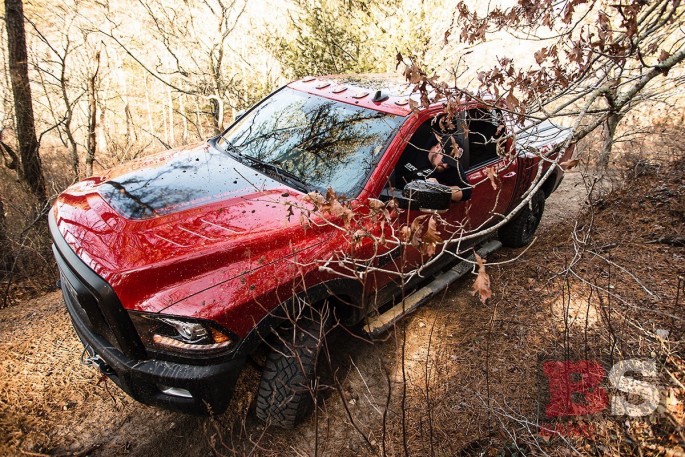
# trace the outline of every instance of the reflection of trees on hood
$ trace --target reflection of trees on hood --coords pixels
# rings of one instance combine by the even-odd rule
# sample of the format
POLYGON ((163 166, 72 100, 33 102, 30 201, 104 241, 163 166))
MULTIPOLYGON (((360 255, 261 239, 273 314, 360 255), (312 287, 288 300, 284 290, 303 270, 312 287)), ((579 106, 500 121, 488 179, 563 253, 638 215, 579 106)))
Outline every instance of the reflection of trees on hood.
POLYGON ((243 165, 239 164, 225 154, 218 153, 195 153, 191 151, 161 165, 136 170, 109 180, 100 186, 99 192, 110 205, 125 216, 134 219, 145 219, 174 212, 180 209, 199 205, 211 201, 219 196, 246 188, 253 190, 255 186, 265 186, 266 178, 257 172, 257 177, 246 178, 251 170, 243 165))
POLYGON ((180 171, 193 171, 196 167, 180 162, 176 162, 166 167, 155 169, 153 173, 135 173, 130 174, 120 181, 110 180, 103 187, 101 192, 108 197, 108 201, 130 218, 135 219, 142 219, 154 216, 159 210, 171 205, 190 201, 197 192, 193 187, 184 189, 169 179, 168 185, 161 185, 161 181, 167 174, 171 178, 180 171))

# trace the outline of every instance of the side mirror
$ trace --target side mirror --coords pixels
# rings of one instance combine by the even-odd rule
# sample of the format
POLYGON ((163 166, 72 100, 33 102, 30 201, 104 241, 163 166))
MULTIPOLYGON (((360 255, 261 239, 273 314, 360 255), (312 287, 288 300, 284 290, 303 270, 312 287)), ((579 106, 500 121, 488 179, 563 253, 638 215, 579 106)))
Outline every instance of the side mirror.
POLYGON ((398 198, 398 203, 401 208, 423 211, 436 211, 440 212, 448 210, 450 206, 452 195, 452 189, 448 186, 437 183, 424 181, 412 181, 405 186, 402 192, 402 198, 398 198))

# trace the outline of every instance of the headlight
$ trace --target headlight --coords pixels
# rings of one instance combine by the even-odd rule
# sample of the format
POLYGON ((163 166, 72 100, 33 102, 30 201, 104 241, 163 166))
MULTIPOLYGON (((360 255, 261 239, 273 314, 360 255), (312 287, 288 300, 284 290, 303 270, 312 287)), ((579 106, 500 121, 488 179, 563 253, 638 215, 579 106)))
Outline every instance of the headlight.
POLYGON ((232 346, 237 339, 226 330, 211 322, 190 318, 133 312, 128 312, 143 343, 148 349, 157 350, 165 350, 183 353, 207 354, 224 351, 232 346))
POLYGON ((196 322, 186 322, 176 319, 166 318, 162 318, 158 320, 176 329, 180 337, 184 342, 194 344, 206 339, 209 333, 205 327, 201 324, 196 322))

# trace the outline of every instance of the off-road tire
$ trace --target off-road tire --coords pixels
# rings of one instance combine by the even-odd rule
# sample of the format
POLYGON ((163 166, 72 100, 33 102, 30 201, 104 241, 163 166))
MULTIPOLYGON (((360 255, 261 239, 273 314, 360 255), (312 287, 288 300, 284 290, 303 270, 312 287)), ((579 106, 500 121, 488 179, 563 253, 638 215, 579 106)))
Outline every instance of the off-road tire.
POLYGON ((530 243, 542 217, 545 204, 545 196, 543 190, 538 190, 533 196, 529 204, 523 207, 518 215, 501 228, 499 232, 499 240, 506 246, 515 248, 522 247, 530 243))
POLYGON ((313 407, 314 381, 319 354, 324 342, 322 337, 330 325, 330 318, 322 323, 320 319, 307 319, 297 324, 296 328, 291 328, 279 334, 271 344, 272 349, 267 356, 257 396, 256 407, 256 416, 267 424, 286 429, 292 429, 308 416, 313 407))

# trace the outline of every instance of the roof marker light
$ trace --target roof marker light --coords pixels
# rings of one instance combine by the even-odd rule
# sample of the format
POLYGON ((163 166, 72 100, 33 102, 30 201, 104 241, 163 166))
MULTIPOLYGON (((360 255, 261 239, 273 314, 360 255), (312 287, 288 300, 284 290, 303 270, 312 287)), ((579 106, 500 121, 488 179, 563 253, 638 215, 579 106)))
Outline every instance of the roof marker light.
POLYGON ((302 79, 303 82, 310 82, 315 80, 316 78, 312 76, 307 76, 302 79))
POLYGON ((374 102, 380 103, 388 99, 389 95, 381 90, 377 90, 372 100, 374 102))
POLYGON ((356 99, 360 99, 365 97, 370 93, 365 91, 361 91, 351 96, 356 99))
POLYGON ((408 104, 409 102, 408 98, 403 98, 405 99, 402 99, 395 101, 395 104, 399 106, 404 106, 408 104))
POLYGON ((347 90, 347 87, 343 86, 338 86, 334 88, 333 87, 332 92, 336 94, 341 93, 347 90))
POLYGON ((319 89, 323 89, 329 86, 332 83, 324 81, 316 85, 316 88, 319 89))

